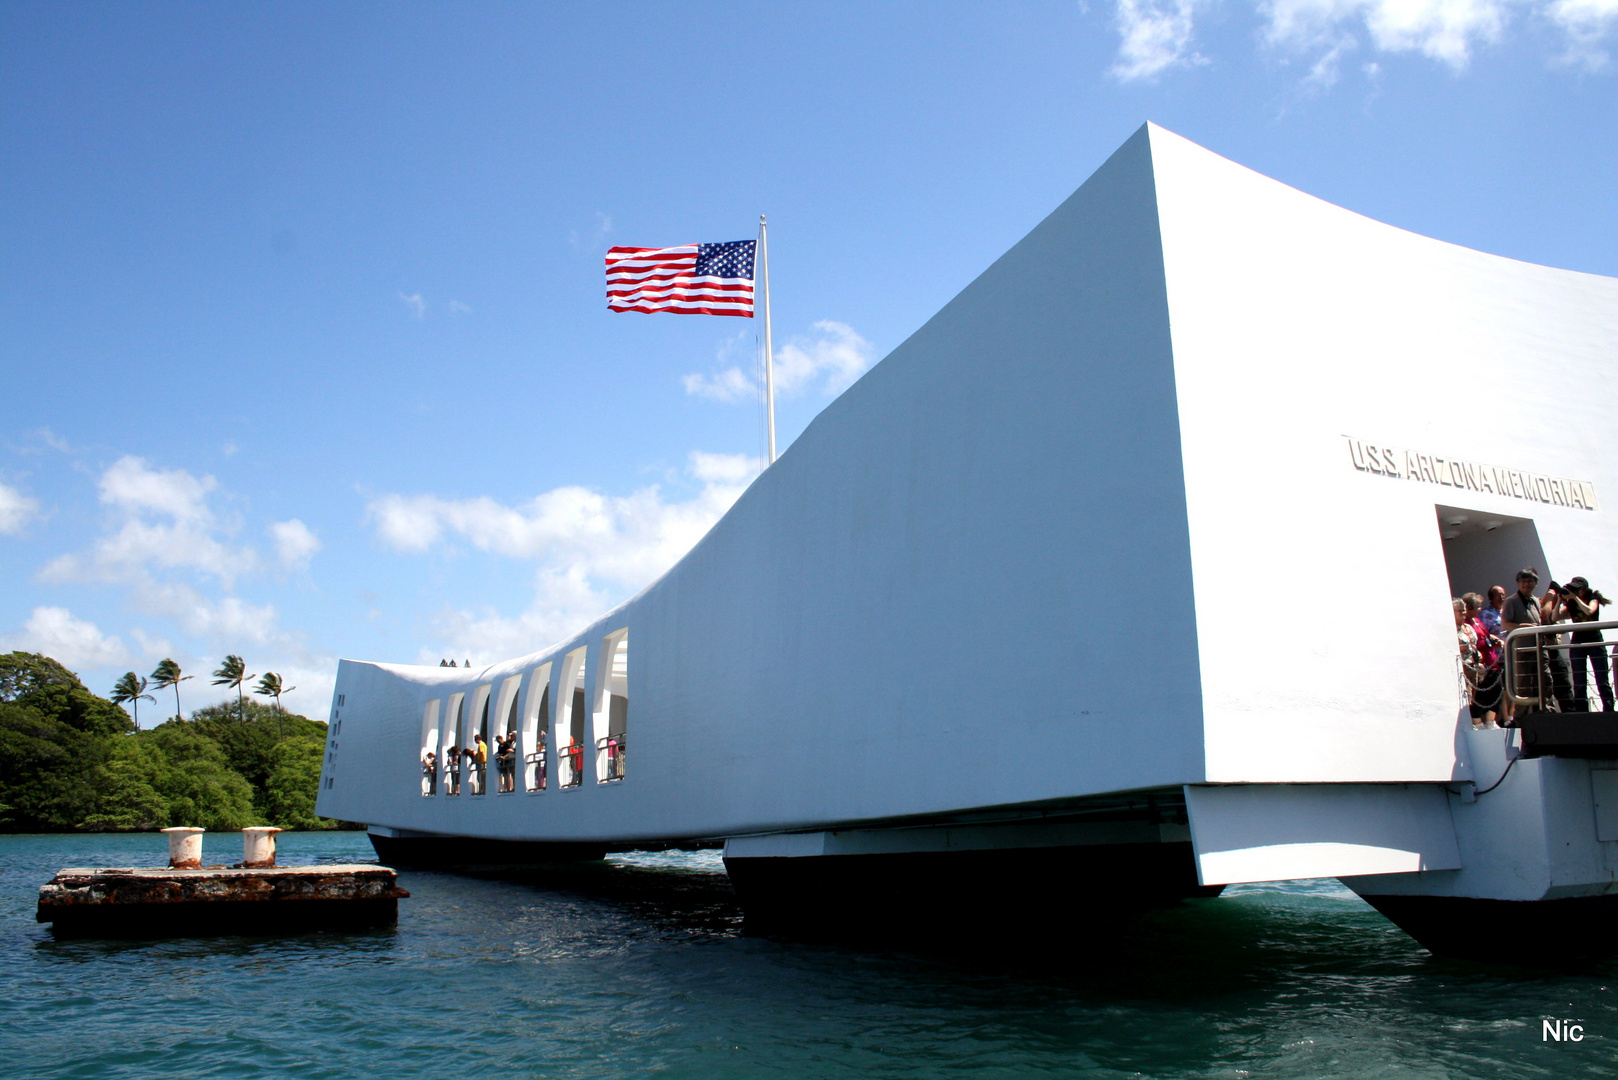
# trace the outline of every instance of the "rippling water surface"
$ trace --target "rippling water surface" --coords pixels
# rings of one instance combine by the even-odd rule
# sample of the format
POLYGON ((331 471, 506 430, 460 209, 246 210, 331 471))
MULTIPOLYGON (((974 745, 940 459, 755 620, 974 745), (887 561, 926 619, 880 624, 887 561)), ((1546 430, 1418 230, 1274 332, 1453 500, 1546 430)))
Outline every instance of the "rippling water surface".
MULTIPOLYGON (((398 929, 369 933, 147 942, 56 941, 32 919, 36 889, 62 866, 154 864, 165 849, 160 836, 0 836, 0 1075, 7 1077, 503 1076, 830 1077, 1618 1077, 1618 965, 1562 973, 1435 960, 1334 881, 1231 888, 1224 897, 1136 917, 1081 915, 1066 929, 998 918, 961 926, 957 941, 901 951, 745 937, 716 853, 621 856, 557 882, 494 881, 406 872, 398 929), (1580 1021, 1588 1035, 1580 1044, 1542 1042, 1542 1017, 1580 1021)), ((363 833, 283 835, 282 863, 374 861, 363 833)), ((234 834, 209 834, 207 854, 222 860, 240 850, 234 834)), ((1500 926, 1501 936, 1532 933, 1532 926, 1500 926)))

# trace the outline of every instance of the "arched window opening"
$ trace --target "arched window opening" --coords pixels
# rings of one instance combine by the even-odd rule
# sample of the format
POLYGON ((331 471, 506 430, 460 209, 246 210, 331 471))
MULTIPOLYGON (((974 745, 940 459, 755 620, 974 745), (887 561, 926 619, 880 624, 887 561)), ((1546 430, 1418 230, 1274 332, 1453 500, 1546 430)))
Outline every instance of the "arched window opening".
POLYGON ((529 793, 537 793, 546 790, 548 781, 551 716, 549 689, 552 665, 547 662, 529 676, 527 696, 530 711, 522 733, 522 745, 524 766, 524 786, 529 793))
POLYGON ((422 721, 420 785, 422 796, 431 797, 437 793, 439 771, 437 751, 439 740, 439 709, 441 702, 438 698, 426 703, 422 721))
POLYGON ((614 632, 604 639, 598 661, 597 690, 595 697, 596 777, 598 783, 611 783, 624 779, 627 743, 628 681, 628 628, 614 632))
MULTIPOLYGON (((586 700, 585 684, 587 647, 580 647, 564 656, 562 676, 559 685, 560 703, 566 716, 565 741, 558 749, 558 782, 562 788, 576 788, 582 784, 586 741, 585 725, 588 707, 586 700)), ((564 731, 558 730, 558 741, 562 739, 564 731)))
POLYGON ((443 788, 445 796, 457 796, 461 793, 464 713, 464 693, 458 693, 451 696, 445 709, 446 717, 453 717, 445 725, 439 756, 443 779, 443 788))
POLYGON ((470 782, 471 794, 479 796, 487 793, 488 764, 490 755, 490 714, 492 685, 485 685, 475 690, 473 708, 478 717, 477 726, 469 735, 464 753, 466 760, 465 765, 470 782))
POLYGON ((521 675, 514 675, 503 681, 500 690, 499 702, 494 713, 504 721, 495 728, 491 750, 495 761, 496 789, 499 794, 515 793, 516 787, 519 721, 519 692, 521 684, 521 675))

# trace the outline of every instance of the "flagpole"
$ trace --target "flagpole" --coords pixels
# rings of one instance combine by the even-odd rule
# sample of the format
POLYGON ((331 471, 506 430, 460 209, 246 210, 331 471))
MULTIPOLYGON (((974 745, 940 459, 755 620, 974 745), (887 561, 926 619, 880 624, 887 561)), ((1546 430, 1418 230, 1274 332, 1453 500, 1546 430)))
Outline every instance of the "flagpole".
POLYGON ((767 224, 765 215, 760 214, 759 243, 764 311, 765 373, 765 386, 767 405, 768 461, 772 465, 776 459, 776 438, 773 381, 773 348, 772 339, 767 244, 767 224))

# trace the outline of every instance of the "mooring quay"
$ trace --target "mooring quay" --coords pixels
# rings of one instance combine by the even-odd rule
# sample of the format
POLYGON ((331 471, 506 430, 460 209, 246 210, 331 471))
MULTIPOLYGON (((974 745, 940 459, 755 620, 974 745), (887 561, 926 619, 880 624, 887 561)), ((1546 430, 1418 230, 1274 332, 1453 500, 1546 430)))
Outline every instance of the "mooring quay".
POLYGON ((392 925, 397 920, 397 902, 410 894, 398 887, 396 871, 373 863, 282 867, 275 866, 273 829, 257 829, 244 831, 244 862, 234 866, 201 866, 200 829, 175 829, 170 832, 170 866, 163 868, 63 868, 40 891, 35 920, 51 923, 55 935, 83 937, 172 936, 278 933, 319 929, 353 929, 392 925))

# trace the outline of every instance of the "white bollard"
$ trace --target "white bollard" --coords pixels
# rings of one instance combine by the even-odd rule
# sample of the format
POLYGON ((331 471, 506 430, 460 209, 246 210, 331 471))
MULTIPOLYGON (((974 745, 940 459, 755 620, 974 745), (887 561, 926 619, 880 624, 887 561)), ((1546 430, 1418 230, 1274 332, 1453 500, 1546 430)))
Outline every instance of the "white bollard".
POLYGON ((169 843, 169 864, 171 868, 184 869, 201 868, 202 835, 206 830, 201 828, 185 827, 171 827, 160 830, 168 835, 169 843))
POLYGON ((276 849, 275 835, 283 830, 273 827, 249 827, 243 829, 244 856, 243 865, 248 868, 273 868, 276 864, 275 847, 276 849))

